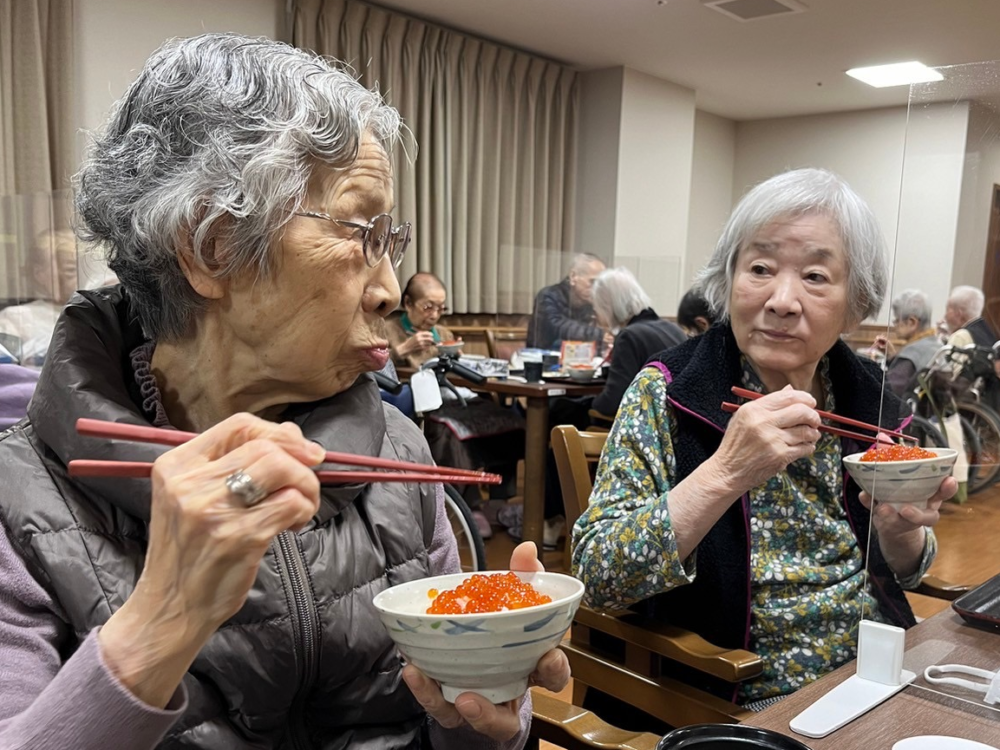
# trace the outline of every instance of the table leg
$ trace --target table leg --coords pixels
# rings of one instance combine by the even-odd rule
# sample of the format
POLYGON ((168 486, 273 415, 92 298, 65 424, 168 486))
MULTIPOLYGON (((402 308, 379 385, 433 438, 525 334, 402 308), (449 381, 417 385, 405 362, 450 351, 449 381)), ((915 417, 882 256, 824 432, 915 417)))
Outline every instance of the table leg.
POLYGON ((523 540, 535 542, 540 560, 543 554, 543 534, 546 460, 549 443, 548 424, 549 400, 547 395, 542 397, 527 397, 526 402, 525 469, 523 504, 523 540))

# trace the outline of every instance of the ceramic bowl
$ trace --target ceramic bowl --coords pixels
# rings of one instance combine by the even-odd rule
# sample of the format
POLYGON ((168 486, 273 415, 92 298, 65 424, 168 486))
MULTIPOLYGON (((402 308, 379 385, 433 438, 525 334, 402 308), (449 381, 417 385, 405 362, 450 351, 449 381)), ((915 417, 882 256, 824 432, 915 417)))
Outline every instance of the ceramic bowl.
POLYGON ((927 448, 936 455, 932 458, 903 461, 865 462, 860 460, 862 453, 851 454, 843 459, 844 464, 853 479, 872 497, 881 502, 893 504, 910 504, 920 508, 926 508, 927 502, 937 491, 942 481, 951 474, 957 458, 957 450, 948 448, 927 448))
POLYGON ((455 341, 441 342, 435 345, 440 355, 457 355, 461 354, 461 351, 464 346, 464 341, 457 340, 455 341))
POLYGON ((567 369, 570 380, 580 383, 588 383, 594 379, 595 368, 571 367, 567 369))
POLYGON ((661 739, 656 750, 724 750, 728 748, 735 750, 810 750, 807 746, 792 738, 770 730, 744 725, 718 724, 698 724, 674 730, 661 739))
POLYGON ((385 627, 406 660, 440 683, 444 698, 452 704, 459 694, 468 691, 475 692, 498 704, 519 697, 527 690, 529 677, 544 654, 558 645, 571 623, 583 594, 583 583, 570 576, 551 572, 529 573, 518 572, 517 576, 553 599, 547 604, 503 612, 459 615, 427 615, 426 610, 431 603, 429 589, 445 590, 455 588, 470 575, 466 573, 438 576, 400 584, 378 594, 373 602, 385 627))

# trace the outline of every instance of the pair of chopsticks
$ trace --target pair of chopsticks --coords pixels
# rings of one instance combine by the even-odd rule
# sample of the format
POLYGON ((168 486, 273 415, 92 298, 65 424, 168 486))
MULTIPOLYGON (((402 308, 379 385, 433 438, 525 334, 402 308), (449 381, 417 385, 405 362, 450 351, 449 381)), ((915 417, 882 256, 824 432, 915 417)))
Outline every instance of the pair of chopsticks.
MULTIPOLYGON (((470 470, 429 465, 328 451, 323 462, 390 471, 315 471, 321 483, 334 484, 400 482, 446 483, 453 484, 498 484, 503 480, 500 475, 470 470)), ((197 437, 196 433, 184 432, 147 426, 124 424, 82 418, 77 421, 76 427, 79 434, 92 437, 177 446, 197 437)), ((110 477, 145 478, 151 475, 153 463, 97 460, 71 460, 67 468, 71 477, 110 477)))
MULTIPOLYGON (((831 412, 816 409, 815 411, 823 418, 831 421, 872 431, 874 435, 867 435, 823 424, 818 427, 820 431, 843 437, 850 438, 866 442, 877 442, 877 437, 879 433, 902 440, 918 442, 918 438, 896 431, 892 431, 860 421, 837 415, 831 412)), ((756 400, 764 395, 757 392, 734 386, 731 390, 736 396, 750 400, 756 400)), ((729 402, 725 402, 721 405, 724 412, 735 413, 741 406, 729 402)))

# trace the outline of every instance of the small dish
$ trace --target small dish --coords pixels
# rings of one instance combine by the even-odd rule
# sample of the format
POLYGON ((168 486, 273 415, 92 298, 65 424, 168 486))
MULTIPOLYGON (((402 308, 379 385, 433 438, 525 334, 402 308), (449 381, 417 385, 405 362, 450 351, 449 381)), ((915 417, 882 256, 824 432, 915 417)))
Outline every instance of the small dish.
POLYGON ((439 354, 451 356, 452 355, 460 355, 465 342, 460 340, 454 340, 456 341, 439 342, 436 346, 439 354))
POLYGON ((952 602, 952 608, 967 622, 972 625, 995 631, 1000 632, 1000 575, 997 575, 964 594, 952 602))
POLYGON ((919 508, 926 508, 927 502, 937 491, 942 481, 951 474, 957 458, 957 450, 948 448, 928 448, 927 450, 935 454, 933 458, 897 461, 866 462, 859 460, 864 453, 855 453, 843 458, 844 465, 855 482, 872 497, 881 502, 898 505, 909 504, 919 508))
POLYGON ((571 366, 568 370, 568 375, 571 381, 586 384, 594 381, 595 369, 591 367, 571 366))

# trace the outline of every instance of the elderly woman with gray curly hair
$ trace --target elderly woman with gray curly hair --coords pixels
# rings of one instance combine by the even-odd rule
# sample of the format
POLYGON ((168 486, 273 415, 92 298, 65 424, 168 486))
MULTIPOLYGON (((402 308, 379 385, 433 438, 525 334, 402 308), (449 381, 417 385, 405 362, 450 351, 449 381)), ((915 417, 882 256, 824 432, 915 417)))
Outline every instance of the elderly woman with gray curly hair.
MULTIPOLYGON (((74 296, 59 321, 28 419, 0 435, 0 675, 0 746, 43 748, 302 748, 517 747, 525 742, 531 698, 496 706, 469 692, 447 704, 437 683, 403 662, 371 606, 374 595, 393 584, 460 569, 439 485, 383 484, 320 486, 313 470, 327 449, 429 463, 428 449, 416 427, 382 402, 370 374, 389 359, 383 319, 400 301, 395 271, 408 244, 410 225, 394 223, 390 150, 400 125, 398 114, 349 75, 315 56, 272 41, 217 34, 170 42, 155 53, 115 109, 79 177, 78 206, 85 234, 104 243, 121 285, 74 296), (192 441, 174 449, 80 438, 73 427, 79 417, 200 432, 192 441), (70 478, 66 462, 82 456, 155 462, 151 480, 70 478)), ((560 690, 570 677, 565 656, 553 650, 541 659, 533 681, 560 690)), ((511 568, 535 569, 534 548, 523 544, 513 554, 511 568)))
POLYGON ((841 457, 866 447, 821 431, 816 407, 895 429, 899 408, 883 407, 882 373, 839 340, 841 335, 881 309, 888 272, 880 230, 870 208, 845 182, 827 171, 808 169, 780 174, 755 187, 737 205, 700 280, 701 290, 723 320, 701 336, 657 356, 639 373, 625 396, 600 462, 589 512, 580 517, 573 536, 573 570, 585 581, 589 605, 613 611, 641 603, 652 614, 694 631, 721 647, 750 649, 763 657, 764 673, 739 685, 705 684, 721 696, 751 707, 794 691, 854 657, 860 615, 903 626, 915 624, 903 590, 916 586, 934 558, 936 546, 932 530, 941 502, 958 489, 953 479, 947 477, 926 510, 873 503, 842 471, 841 457), (729 414, 721 408, 734 385, 767 394, 729 414), (869 520, 876 530, 869 545, 869 520))

